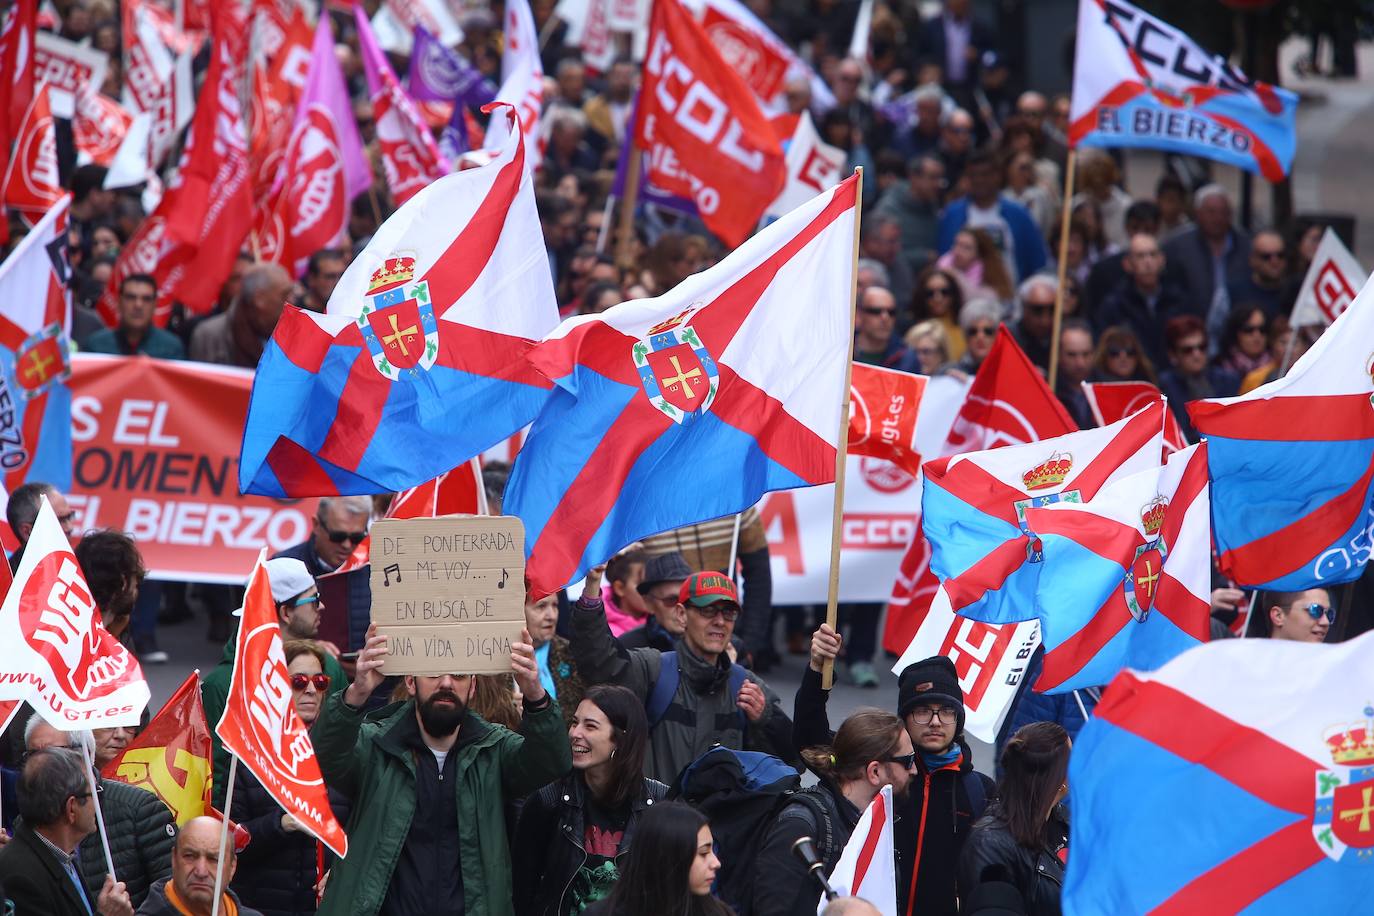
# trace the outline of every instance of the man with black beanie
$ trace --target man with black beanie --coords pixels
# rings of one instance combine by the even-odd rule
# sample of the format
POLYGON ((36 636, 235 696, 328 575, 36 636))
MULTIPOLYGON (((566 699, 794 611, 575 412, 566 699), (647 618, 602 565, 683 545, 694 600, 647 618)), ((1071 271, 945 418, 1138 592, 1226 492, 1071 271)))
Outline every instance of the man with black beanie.
MULTIPOLYGON (((914 776, 905 798, 895 804, 893 829, 897 875, 898 912, 904 916, 956 916, 959 910, 955 879, 956 867, 964 840, 996 791, 992 779, 974 770, 971 754, 963 739, 965 708, 957 671, 949 657, 936 656, 909 665, 899 676, 898 709, 916 751, 918 775, 914 776)), ((831 736, 826 709, 828 693, 822 689, 820 672, 826 660, 837 657, 842 639, 825 623, 812 635, 811 660, 797 693, 793 718, 795 747, 800 748, 829 743, 831 736)))

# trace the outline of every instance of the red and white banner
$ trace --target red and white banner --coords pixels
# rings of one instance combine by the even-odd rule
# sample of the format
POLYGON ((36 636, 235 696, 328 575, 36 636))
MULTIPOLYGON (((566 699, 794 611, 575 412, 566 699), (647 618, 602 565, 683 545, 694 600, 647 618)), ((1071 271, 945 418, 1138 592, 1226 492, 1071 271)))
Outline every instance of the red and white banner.
POLYGON ((35 84, 33 63, 36 17, 35 3, 10 3, 0 26, 0 92, 0 149, 8 150, 10 142, 18 132, 20 124, 31 100, 35 84))
POLYGON ((150 164, 160 163, 172 148, 179 133, 190 121, 194 111, 194 88, 191 62, 200 41, 177 40, 182 34, 171 24, 166 12, 147 0, 129 0, 123 6, 123 32, 125 36, 127 65, 122 93, 124 105, 132 112, 148 112, 152 117, 150 164))
MULTIPOLYGON (((893 808, 892 787, 889 783, 879 791, 862 814, 832 871, 828 883, 840 896, 861 898, 871 904, 883 916, 898 916, 893 828, 893 808)), ((821 893, 817 907, 818 916, 826 910, 829 900, 821 893)))
POLYGON ((275 4, 267 4, 266 8, 259 7, 258 22, 273 21, 274 47, 266 52, 266 57, 256 61, 253 70, 253 87, 249 101, 251 125, 249 152, 254 202, 261 203, 267 200, 281 170, 291 135, 294 118, 309 78, 315 30, 306 19, 300 6, 293 4, 290 18, 279 22, 275 12, 275 4))
MULTIPOLYGON (((538 168, 542 157, 539 126, 543 100, 543 72, 533 15, 527 0, 506 0, 502 63, 502 81, 494 100, 508 103, 515 107, 523 137, 528 168, 532 171, 538 168)), ((485 150, 503 149, 507 128, 507 119, 503 117, 491 118, 484 143, 485 150)))
POLYGON ((0 699, 26 699, 43 718, 62 729, 137 726, 151 695, 137 660, 106 628, 71 547, 45 496, 14 580, 0 608, 0 699))
POLYGON ((914 662, 937 655, 949 656, 957 669, 967 712, 964 731, 982 741, 992 744, 1024 677, 1031 657, 1040 643, 1039 624, 1036 620, 1000 625, 987 624, 955 615, 943 589, 939 588, 921 620, 914 637, 892 669, 897 674, 914 662))
POLYGON ((713 46, 701 27, 678 0, 658 0, 653 6, 649 53, 644 65, 634 144, 650 153, 646 180, 670 193, 693 200, 705 225, 730 246, 738 246, 751 234, 784 185, 786 169, 779 141, 750 89, 713 46))
MULTIPOLYGON (((1158 400, 1162 395, 1158 388, 1151 383, 1142 381, 1122 382, 1085 382, 1082 385, 1091 411, 1098 425, 1103 426, 1119 421, 1158 400)), ((1164 457, 1187 447, 1187 442, 1180 425, 1172 410, 1166 410, 1164 424, 1164 457)))
POLYGON ((1311 325, 1326 326, 1330 324, 1351 304, 1369 276, 1329 225, 1325 231, 1298 293, 1290 319, 1290 327, 1297 328, 1311 325))
POLYGON ((447 47, 453 47, 463 41, 464 33, 456 18, 442 0, 383 0, 369 25, 384 50, 401 55, 409 55, 412 51, 415 27, 420 25, 447 47))
POLYGON ((373 109, 376 136, 393 201, 398 207, 426 186, 449 172, 452 167, 439 152, 432 132, 399 82, 372 32, 365 13, 361 7, 354 7, 360 47, 373 109))
POLYGON ((78 160, 81 164, 92 163, 108 167, 113 161, 133 122, 133 115, 117 102, 88 85, 78 92, 75 104, 75 113, 72 123, 74 143, 78 152, 78 160))
POLYGON ((783 107, 785 85, 789 78, 806 77, 811 84, 813 100, 820 110, 834 106, 834 98, 827 85, 793 49, 770 29, 747 5, 739 0, 688 0, 688 5, 694 9, 708 39, 723 59, 751 89, 766 110, 775 111, 783 107))
POLYGON ((84 84, 99 87, 103 84, 108 66, 108 58, 106 54, 59 37, 47 31, 38 31, 35 38, 33 57, 33 87, 48 82, 52 95, 52 110, 55 117, 72 118, 76 93, 84 84))
POLYGON ((785 153, 786 173, 786 184, 776 200, 769 207, 769 216, 780 216, 840 182, 847 155, 843 150, 825 143, 816 129, 809 112, 803 111, 798 119, 785 153))
POLYGON ((267 573, 261 562, 267 557, 264 551, 248 585, 236 647, 231 684, 224 712, 215 729, 225 748, 251 772, 283 810, 292 816, 311 834, 340 857, 346 856, 349 841, 334 815, 307 728, 294 710, 289 674, 267 573))
POLYGON ((127 532, 137 541, 150 575, 157 579, 242 584, 262 547, 273 554, 308 538, 316 501, 283 501, 240 495, 235 468, 253 379, 251 371, 198 363, 78 354, 72 360, 73 487, 68 499, 78 514, 77 528, 109 527, 127 532))
POLYGON ((49 88, 46 84, 39 86, 24 117, 5 176, 2 200, 6 206, 22 213, 33 223, 54 207, 66 193, 61 187, 57 161, 56 142, 49 88))
POLYGON ((913 476, 920 472, 921 455, 914 445, 920 405, 928 381, 927 377, 884 367, 855 363, 851 375, 851 402, 848 450, 851 455, 872 457, 890 461, 913 476))

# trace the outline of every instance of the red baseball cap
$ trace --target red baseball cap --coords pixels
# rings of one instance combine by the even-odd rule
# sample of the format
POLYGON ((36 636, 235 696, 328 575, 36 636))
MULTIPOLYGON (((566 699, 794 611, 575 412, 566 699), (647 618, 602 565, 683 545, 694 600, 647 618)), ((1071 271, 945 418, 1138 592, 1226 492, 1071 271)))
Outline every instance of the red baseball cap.
POLYGON ((689 603, 697 607, 704 607, 725 600, 739 605, 739 595, 734 582, 722 572, 714 571, 703 571, 694 574, 684 581, 679 591, 679 602, 685 605, 689 603))

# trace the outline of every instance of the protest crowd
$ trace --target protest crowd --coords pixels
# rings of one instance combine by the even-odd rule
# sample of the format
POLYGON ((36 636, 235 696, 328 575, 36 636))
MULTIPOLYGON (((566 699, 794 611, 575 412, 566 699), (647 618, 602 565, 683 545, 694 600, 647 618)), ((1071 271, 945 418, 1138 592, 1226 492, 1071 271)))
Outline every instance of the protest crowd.
MULTIPOLYGON (((346 916, 920 916, 1071 913, 1368 911, 1374 844, 1374 571, 1374 293, 1349 248, 1356 226, 1319 218, 1246 226, 1230 177, 1238 167, 1279 182, 1292 166, 1297 98, 1215 57, 1185 91, 1139 35, 1195 56, 1230 30, 1190 37, 1167 23, 1182 3, 1083 3, 1062 48, 1026 48, 1027 0, 357 0, 0 0, 0 146, 6 150, 0 271, 0 451, 9 562, 0 651, 0 903, 14 916, 346 916), (204 561, 166 549, 177 520, 124 525, 92 486, 94 412, 86 378, 147 398, 237 399, 227 499, 302 513, 296 538, 200 542, 204 561), (780 602, 764 493, 844 481, 846 454, 882 464, 908 502, 896 578, 845 591, 851 537, 838 487, 826 593, 780 602), (195 619, 221 658, 196 672, 158 637, 195 619), (1208 92, 1228 96, 1224 154, 1167 112, 1212 123, 1208 92), (156 668, 190 675, 158 711, 143 675, 156 668), (1126 172, 1130 147, 1159 150, 1149 188, 1126 172), (865 691, 865 705, 836 714, 832 682, 865 691), (1064 72, 1052 92, 1037 84, 1039 53, 1064 72)), ((1334 23, 1313 14, 1304 68, 1355 75, 1338 2, 1334 23)), ((126 413, 114 435, 172 442, 164 415, 126 413)), ((209 475, 105 456, 108 479, 209 475)))

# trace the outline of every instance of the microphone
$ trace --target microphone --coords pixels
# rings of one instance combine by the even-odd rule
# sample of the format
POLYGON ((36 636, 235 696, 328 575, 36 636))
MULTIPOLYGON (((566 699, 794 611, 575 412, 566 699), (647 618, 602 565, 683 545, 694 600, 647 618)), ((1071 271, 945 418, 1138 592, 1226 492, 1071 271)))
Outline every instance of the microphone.
POLYGON ((813 838, 809 836, 802 836, 792 844, 791 851, 804 865, 809 873, 819 884, 827 900, 834 900, 838 896, 836 892, 828 883, 823 873, 823 863, 817 853, 813 838))

